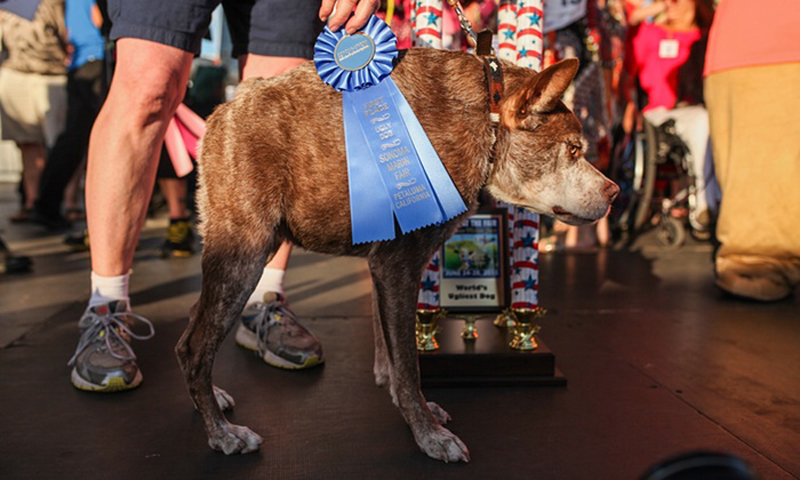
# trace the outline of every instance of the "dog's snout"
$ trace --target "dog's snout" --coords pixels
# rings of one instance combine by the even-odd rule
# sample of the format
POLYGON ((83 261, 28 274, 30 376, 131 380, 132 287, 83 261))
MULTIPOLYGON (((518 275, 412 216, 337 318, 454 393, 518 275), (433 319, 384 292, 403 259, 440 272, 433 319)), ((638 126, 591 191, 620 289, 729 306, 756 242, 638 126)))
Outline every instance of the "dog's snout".
POLYGON ((618 194, 619 194, 620 190, 619 186, 613 182, 607 182, 604 188, 604 191, 607 196, 609 203, 614 201, 618 194))

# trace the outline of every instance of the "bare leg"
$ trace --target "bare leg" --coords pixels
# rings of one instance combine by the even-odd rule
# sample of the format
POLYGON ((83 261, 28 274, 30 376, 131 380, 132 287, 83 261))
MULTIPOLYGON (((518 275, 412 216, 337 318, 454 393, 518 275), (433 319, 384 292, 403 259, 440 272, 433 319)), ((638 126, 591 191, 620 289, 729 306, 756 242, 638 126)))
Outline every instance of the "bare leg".
POLYGON ((186 206, 187 186, 186 180, 182 179, 168 178, 159 179, 159 184, 167 202, 170 219, 183 219, 188 217, 189 213, 186 206))
POLYGON ((69 218, 74 216, 74 211, 80 208, 80 192, 81 194, 80 184, 85 170, 81 165, 76 169, 64 191, 64 196, 63 200, 64 206, 67 211, 67 218, 70 220, 75 220, 78 218, 69 218), (70 212, 72 209, 73 213, 70 212))
POLYGON ((18 146, 21 151, 23 167, 23 186, 25 193, 25 197, 24 209, 28 210, 32 208, 38 195, 39 180, 45 163, 46 155, 44 146, 36 144, 23 144, 18 146))
POLYGON ((610 230, 608 218, 608 215, 605 216, 599 220, 596 226, 597 238, 598 244, 601 248, 605 248, 609 245, 610 237, 610 230))
POLYGON ((91 254, 93 272, 103 276, 113 276, 127 273, 130 269, 136 244, 143 224, 154 181, 159 153, 168 121, 182 99, 190 69, 192 54, 178 49, 153 42, 124 37, 117 44, 118 64, 107 99, 93 127, 89 148, 86 192, 88 225, 92 244, 91 254))

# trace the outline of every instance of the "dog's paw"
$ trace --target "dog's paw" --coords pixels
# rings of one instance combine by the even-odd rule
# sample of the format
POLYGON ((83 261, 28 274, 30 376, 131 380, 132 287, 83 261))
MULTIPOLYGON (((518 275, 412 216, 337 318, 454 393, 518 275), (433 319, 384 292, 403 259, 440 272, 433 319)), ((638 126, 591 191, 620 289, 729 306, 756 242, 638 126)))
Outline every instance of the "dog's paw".
POLYGON ((218 405, 222 411, 231 410, 235 405, 234 398, 224 390, 216 386, 213 386, 213 392, 218 405))
POLYGON ((446 463, 455 462, 470 462, 470 455, 468 449, 458 437, 444 427, 438 426, 429 433, 417 439, 417 442, 423 452, 432 458, 440 460, 446 463))
POLYGON ((219 431, 217 435, 210 437, 208 442, 210 447, 215 450, 221 451, 228 455, 236 453, 249 453, 257 451, 260 445, 263 441, 262 437, 248 429, 247 427, 226 423, 219 431))
POLYGON ((433 402, 427 402, 427 405, 436 420, 440 425, 444 425, 448 422, 452 420, 451 416, 441 407, 437 404, 433 402))

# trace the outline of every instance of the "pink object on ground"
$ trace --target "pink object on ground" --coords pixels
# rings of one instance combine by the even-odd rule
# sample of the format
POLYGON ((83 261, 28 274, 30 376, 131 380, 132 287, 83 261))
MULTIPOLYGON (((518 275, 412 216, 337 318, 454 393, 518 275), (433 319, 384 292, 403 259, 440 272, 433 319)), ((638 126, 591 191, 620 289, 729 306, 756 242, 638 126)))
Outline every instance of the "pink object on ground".
POLYGON ((683 31, 669 31, 660 26, 646 23, 640 25, 637 33, 633 40, 633 70, 632 74, 638 75, 641 87, 648 94, 648 103, 642 111, 646 112, 658 107, 662 107, 670 109, 674 107, 677 99, 678 68, 685 63, 689 56, 692 44, 701 38, 701 32, 699 28, 683 31), (663 42, 674 42, 677 41, 677 51, 672 55, 665 56, 660 54, 660 50, 664 53, 663 42))
POLYGON ((709 38, 704 75, 707 76, 720 71, 743 67, 794 62, 800 62, 800 3, 796 0, 761 0, 757 3, 750 0, 724 0, 717 9, 709 38))

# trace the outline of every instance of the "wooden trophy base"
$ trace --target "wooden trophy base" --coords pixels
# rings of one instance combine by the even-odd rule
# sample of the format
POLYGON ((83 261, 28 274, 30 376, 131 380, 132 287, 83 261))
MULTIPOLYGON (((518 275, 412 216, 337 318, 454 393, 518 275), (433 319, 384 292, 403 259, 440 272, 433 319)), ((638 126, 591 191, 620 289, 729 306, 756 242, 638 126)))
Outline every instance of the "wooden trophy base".
POLYGON ((493 317, 477 318, 475 325, 478 335, 477 340, 465 341, 461 336, 465 321, 455 318, 447 318, 439 321, 439 331, 435 338, 440 346, 438 350, 427 352, 419 352, 419 359, 422 387, 518 386, 566 386, 567 380, 555 366, 555 355, 537 338, 538 348, 531 351, 522 351, 511 348, 509 344, 513 336, 512 329, 496 327, 493 323, 493 317))

